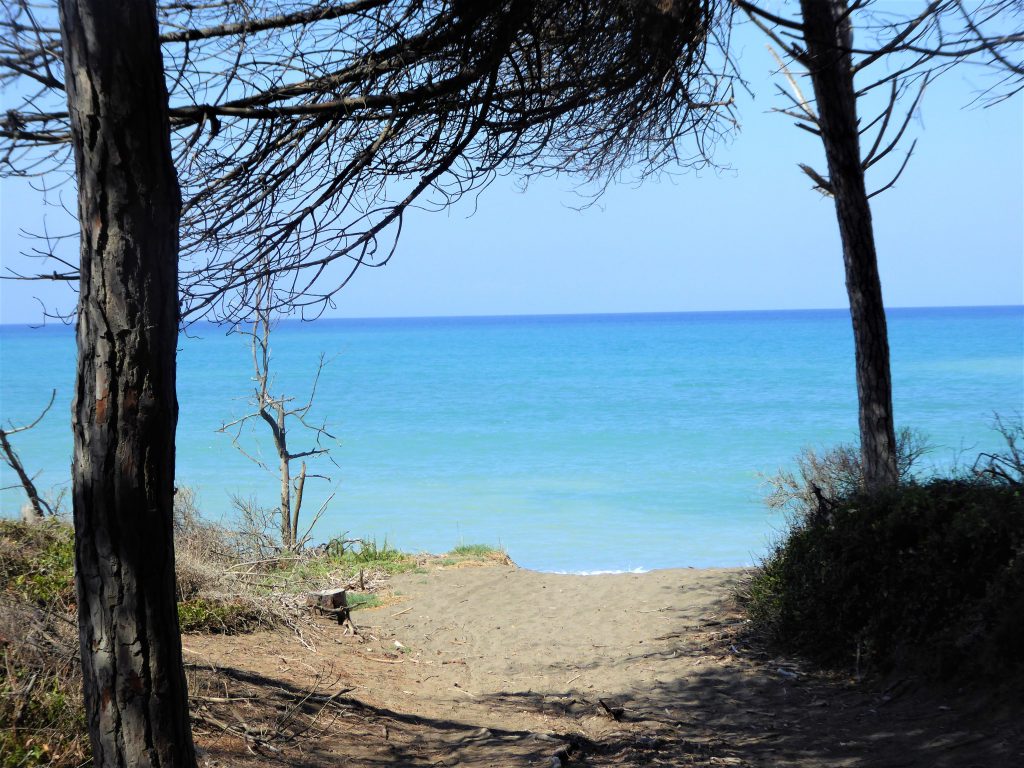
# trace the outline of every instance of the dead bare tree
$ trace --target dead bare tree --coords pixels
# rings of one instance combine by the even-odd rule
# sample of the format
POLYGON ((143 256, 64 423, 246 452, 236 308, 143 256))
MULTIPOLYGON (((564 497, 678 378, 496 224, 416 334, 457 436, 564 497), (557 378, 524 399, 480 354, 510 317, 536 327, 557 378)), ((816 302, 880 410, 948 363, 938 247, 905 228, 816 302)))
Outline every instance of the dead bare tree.
POLYGON ((53 404, 56 396, 56 390, 53 390, 47 404, 36 418, 28 424, 16 425, 12 422, 5 428, 0 425, 0 448, 3 454, 3 460, 17 475, 20 487, 24 490, 28 500, 22 511, 23 520, 27 522, 36 522, 41 520, 47 515, 54 516, 54 511, 50 504, 40 495, 35 485, 34 478, 28 474, 20 458, 9 440, 10 436, 30 430, 39 424, 49 411, 53 404))
POLYGON ((581 171, 596 179, 637 163, 650 172, 672 161, 699 165, 731 107, 728 65, 708 58, 722 44, 719 21, 732 7, 709 0, 579 0, 358 0, 285 4, 229 0, 206 3, 60 0, 58 19, 49 4, 9 0, 0 19, 0 82, 12 100, 0 126, 0 175, 34 177, 46 191, 72 178, 78 184, 78 255, 46 243, 39 256, 55 260, 37 274, 9 275, 78 282, 74 488, 79 622, 89 729, 97 768, 130 765, 195 767, 175 605, 172 531, 177 327, 181 318, 245 319, 256 306, 272 312, 319 314, 360 265, 385 263, 409 206, 441 207, 484 186, 503 170, 581 171))
POLYGON ((259 308, 253 324, 241 332, 251 337, 254 390, 248 401, 254 410, 223 425, 218 431, 231 435, 233 445, 246 457, 267 471, 274 472, 255 452, 246 450, 242 443, 243 432, 255 422, 261 421, 269 427, 278 463, 276 473, 280 482, 280 503, 276 510, 282 548, 286 551, 298 551, 308 542, 314 526, 324 512, 334 493, 321 505, 301 535, 299 526, 306 481, 314 477, 330 481, 330 477, 320 474, 308 474, 306 459, 320 457, 329 459, 330 447, 323 443, 328 440, 336 443, 336 439, 327 429, 326 422, 314 423, 310 416, 325 360, 321 354, 311 385, 308 399, 297 404, 294 397, 273 392, 274 379, 271 368, 272 357, 270 344, 272 325, 269 311, 259 308), (289 433, 294 434, 295 425, 314 438, 315 447, 294 451, 289 444, 289 433), (299 474, 293 478, 292 463, 300 461, 299 474))
POLYGON ((967 4, 963 0, 929 1, 916 13, 905 15, 877 8, 868 0, 801 0, 799 16, 785 19, 748 0, 733 0, 778 48, 780 69, 790 87, 779 89, 789 106, 778 111, 796 120, 796 125, 820 138, 826 156, 827 173, 799 164, 819 192, 833 197, 841 238, 854 338, 864 488, 871 492, 895 485, 899 479, 897 442, 894 424, 887 326, 869 200, 897 184, 913 153, 916 141, 911 142, 888 177, 869 192, 867 173, 898 151, 929 83, 956 64, 971 62, 985 65, 1001 75, 989 93, 1001 98, 1016 92, 1024 81, 1024 27, 1021 23, 1019 1, 1005 0, 967 4), (802 75, 811 82, 810 97, 805 95, 796 78, 802 75), (855 45, 855 28, 870 41, 855 45), (794 77, 790 64, 801 69, 794 77), (993 27, 1010 31, 992 32, 993 27))

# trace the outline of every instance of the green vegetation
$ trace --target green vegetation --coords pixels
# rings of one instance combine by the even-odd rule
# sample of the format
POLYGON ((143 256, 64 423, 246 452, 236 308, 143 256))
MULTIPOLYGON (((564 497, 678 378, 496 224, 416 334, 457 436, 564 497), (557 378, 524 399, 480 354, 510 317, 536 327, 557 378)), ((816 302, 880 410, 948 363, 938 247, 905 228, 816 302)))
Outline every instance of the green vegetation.
POLYGON ((180 628, 183 633, 236 634, 250 632, 262 625, 267 624, 265 614, 257 609, 253 603, 240 600, 217 600, 200 597, 195 597, 177 603, 180 628))
POLYGON ((390 574, 403 572, 414 568, 416 564, 416 559, 413 555, 401 552, 390 545, 385 538, 379 546, 375 539, 368 538, 358 542, 357 546, 346 550, 335 555, 337 562, 355 569, 361 568, 365 569, 378 568, 390 574))
POLYGON ((71 527, 57 520, 49 520, 42 524, 30 526, 10 520, 0 520, 0 581, 5 591, 39 606, 55 604, 66 608, 75 604, 74 569, 74 537, 71 527))
MULTIPOLYGON (((750 582, 744 598, 754 626, 779 645, 831 665, 884 672, 899 667, 939 677, 998 676, 1024 672, 1019 646, 1024 629, 1024 477, 1004 456, 988 457, 957 477, 905 482, 897 489, 872 497, 853 491, 832 501, 793 494, 791 528, 770 554, 750 582), (994 459, 1002 474, 990 472, 994 459)), ((811 489, 820 472, 802 472, 802 481, 811 489)))
POLYGON ((480 558, 484 559, 489 558, 495 555, 505 555, 502 549, 485 544, 462 544, 452 549, 449 554, 455 556, 480 558))
POLYGON ((443 556, 404 553, 389 544, 386 539, 381 544, 371 538, 355 540, 334 539, 317 555, 281 561, 279 575, 296 584, 306 583, 312 580, 328 580, 338 583, 351 583, 360 580, 360 573, 367 582, 376 582, 385 577, 408 572, 421 572, 426 566, 443 567, 456 567, 470 565, 513 564, 504 550, 485 544, 459 545, 443 556))
POLYGON ((296 583, 318 580, 327 580, 337 583, 350 583, 358 580, 362 571, 364 579, 376 580, 382 577, 414 570, 418 564, 417 556, 399 551, 388 544, 386 538, 381 545, 369 538, 364 540, 350 540, 334 539, 319 551, 313 550, 308 555, 281 563, 282 572, 296 583))
POLYGON ((0 730, 0 768, 31 768, 44 765, 84 765, 87 746, 86 726, 81 701, 69 701, 70 686, 67 679, 56 673, 41 678, 29 667, 14 666, 9 655, 5 658, 8 673, 0 677, 0 721, 5 725, 0 730))
MULTIPOLYGON (((52 519, 36 525, 0 519, 0 724, 0 768, 34 768, 38 766, 78 766, 87 765, 88 741, 81 700, 75 603, 73 529, 64 521, 52 519)), ((176 543, 179 622, 182 632, 235 634, 274 625, 302 592, 334 585, 365 583, 365 591, 349 591, 347 598, 352 609, 375 608, 384 603, 375 592, 391 574, 417 570, 427 565, 444 566, 509 561, 503 551, 484 545, 462 545, 443 557, 402 553, 385 541, 338 539, 324 548, 255 559, 252 532, 231 530, 203 521, 194 505, 194 495, 184 489, 176 500, 176 543)))
POLYGON ((353 610, 365 608, 376 608, 383 604, 378 595, 372 593, 348 592, 346 596, 348 606, 353 610))
POLYGON ((0 519, 0 724, 0 768, 31 768, 42 765, 83 765, 88 747, 77 667, 78 649, 76 623, 72 613, 75 601, 73 573, 74 549, 71 527, 54 520, 32 526, 0 519))
POLYGON ((437 560, 435 564, 445 567, 456 567, 470 565, 510 565, 514 563, 503 549, 486 544, 463 544, 454 548, 437 560))

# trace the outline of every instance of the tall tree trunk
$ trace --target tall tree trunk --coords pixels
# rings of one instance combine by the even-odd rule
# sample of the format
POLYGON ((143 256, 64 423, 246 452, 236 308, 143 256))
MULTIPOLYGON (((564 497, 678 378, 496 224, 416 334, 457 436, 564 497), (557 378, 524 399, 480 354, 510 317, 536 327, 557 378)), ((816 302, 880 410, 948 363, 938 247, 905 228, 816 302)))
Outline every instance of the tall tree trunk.
POLYGON ((81 259, 77 333, 78 364, 73 416, 74 443, 73 494, 79 622, 86 712, 96 768, 135 766, 146 768, 195 766, 176 607, 172 523, 176 417, 177 266, 180 194, 171 157, 166 93, 154 1, 60 0, 60 12, 67 94, 77 169, 81 259))
POLYGON ((898 479, 887 327, 878 268, 871 215, 861 158, 851 53, 853 34, 845 0, 801 0, 804 36, 810 61, 810 70, 842 242, 848 295, 854 334, 861 445, 865 489, 874 492, 895 485, 898 479))

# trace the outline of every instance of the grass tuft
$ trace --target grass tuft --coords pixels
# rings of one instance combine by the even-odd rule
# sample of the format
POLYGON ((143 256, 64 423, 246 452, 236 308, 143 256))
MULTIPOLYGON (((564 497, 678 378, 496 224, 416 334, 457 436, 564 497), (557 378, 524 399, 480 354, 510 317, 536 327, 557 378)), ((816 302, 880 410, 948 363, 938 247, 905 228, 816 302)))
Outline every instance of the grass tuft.
POLYGON ((502 551, 498 548, 485 544, 462 544, 450 550, 449 554, 456 556, 485 558, 502 551))
POLYGON ((515 565, 504 549, 486 544, 463 544, 454 548, 438 562, 441 566, 491 565, 515 565))
POLYGON ((400 551, 388 544, 386 537, 382 544, 378 544, 375 539, 364 539, 357 546, 342 553, 337 559, 340 563, 353 566, 381 568, 389 573, 396 573, 411 569, 415 564, 415 558, 411 555, 400 551))
POLYGON ((378 595, 373 593, 348 592, 346 596, 348 606, 353 610, 375 608, 385 604, 378 595))

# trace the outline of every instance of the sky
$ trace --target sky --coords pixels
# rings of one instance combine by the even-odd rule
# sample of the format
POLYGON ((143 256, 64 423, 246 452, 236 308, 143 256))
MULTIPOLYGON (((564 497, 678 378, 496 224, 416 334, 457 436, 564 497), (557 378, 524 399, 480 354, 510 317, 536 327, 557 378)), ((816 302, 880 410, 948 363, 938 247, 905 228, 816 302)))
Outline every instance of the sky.
MULTIPOLYGON (((758 32, 748 27, 739 33, 741 69, 755 95, 738 94, 739 132, 715 149, 716 169, 679 173, 639 185, 629 178, 612 185, 598 203, 583 210, 573 178, 541 179, 522 191, 514 178, 501 177, 478 197, 439 213, 414 213, 408 217, 397 252, 387 266, 362 270, 342 292, 327 317, 382 317, 841 308, 847 306, 839 239, 832 200, 814 191, 796 163, 826 169, 818 139, 794 127, 791 118, 770 112, 784 102, 774 91, 774 65, 758 32)), ((989 81, 981 70, 961 66, 931 85, 903 143, 918 138, 915 154, 897 186, 872 200, 885 303, 892 307, 1024 304, 1024 96, 987 109, 969 105, 974 95, 989 81)), ((0 181, 0 263, 16 267, 28 243, 18 235, 22 228, 41 230, 40 198, 21 181, 0 181)), ((33 323, 41 321, 40 298, 49 308, 71 309, 75 296, 50 284, 1 281, 0 323, 33 323)), ((891 165, 869 178, 869 189, 885 184, 891 165)))

